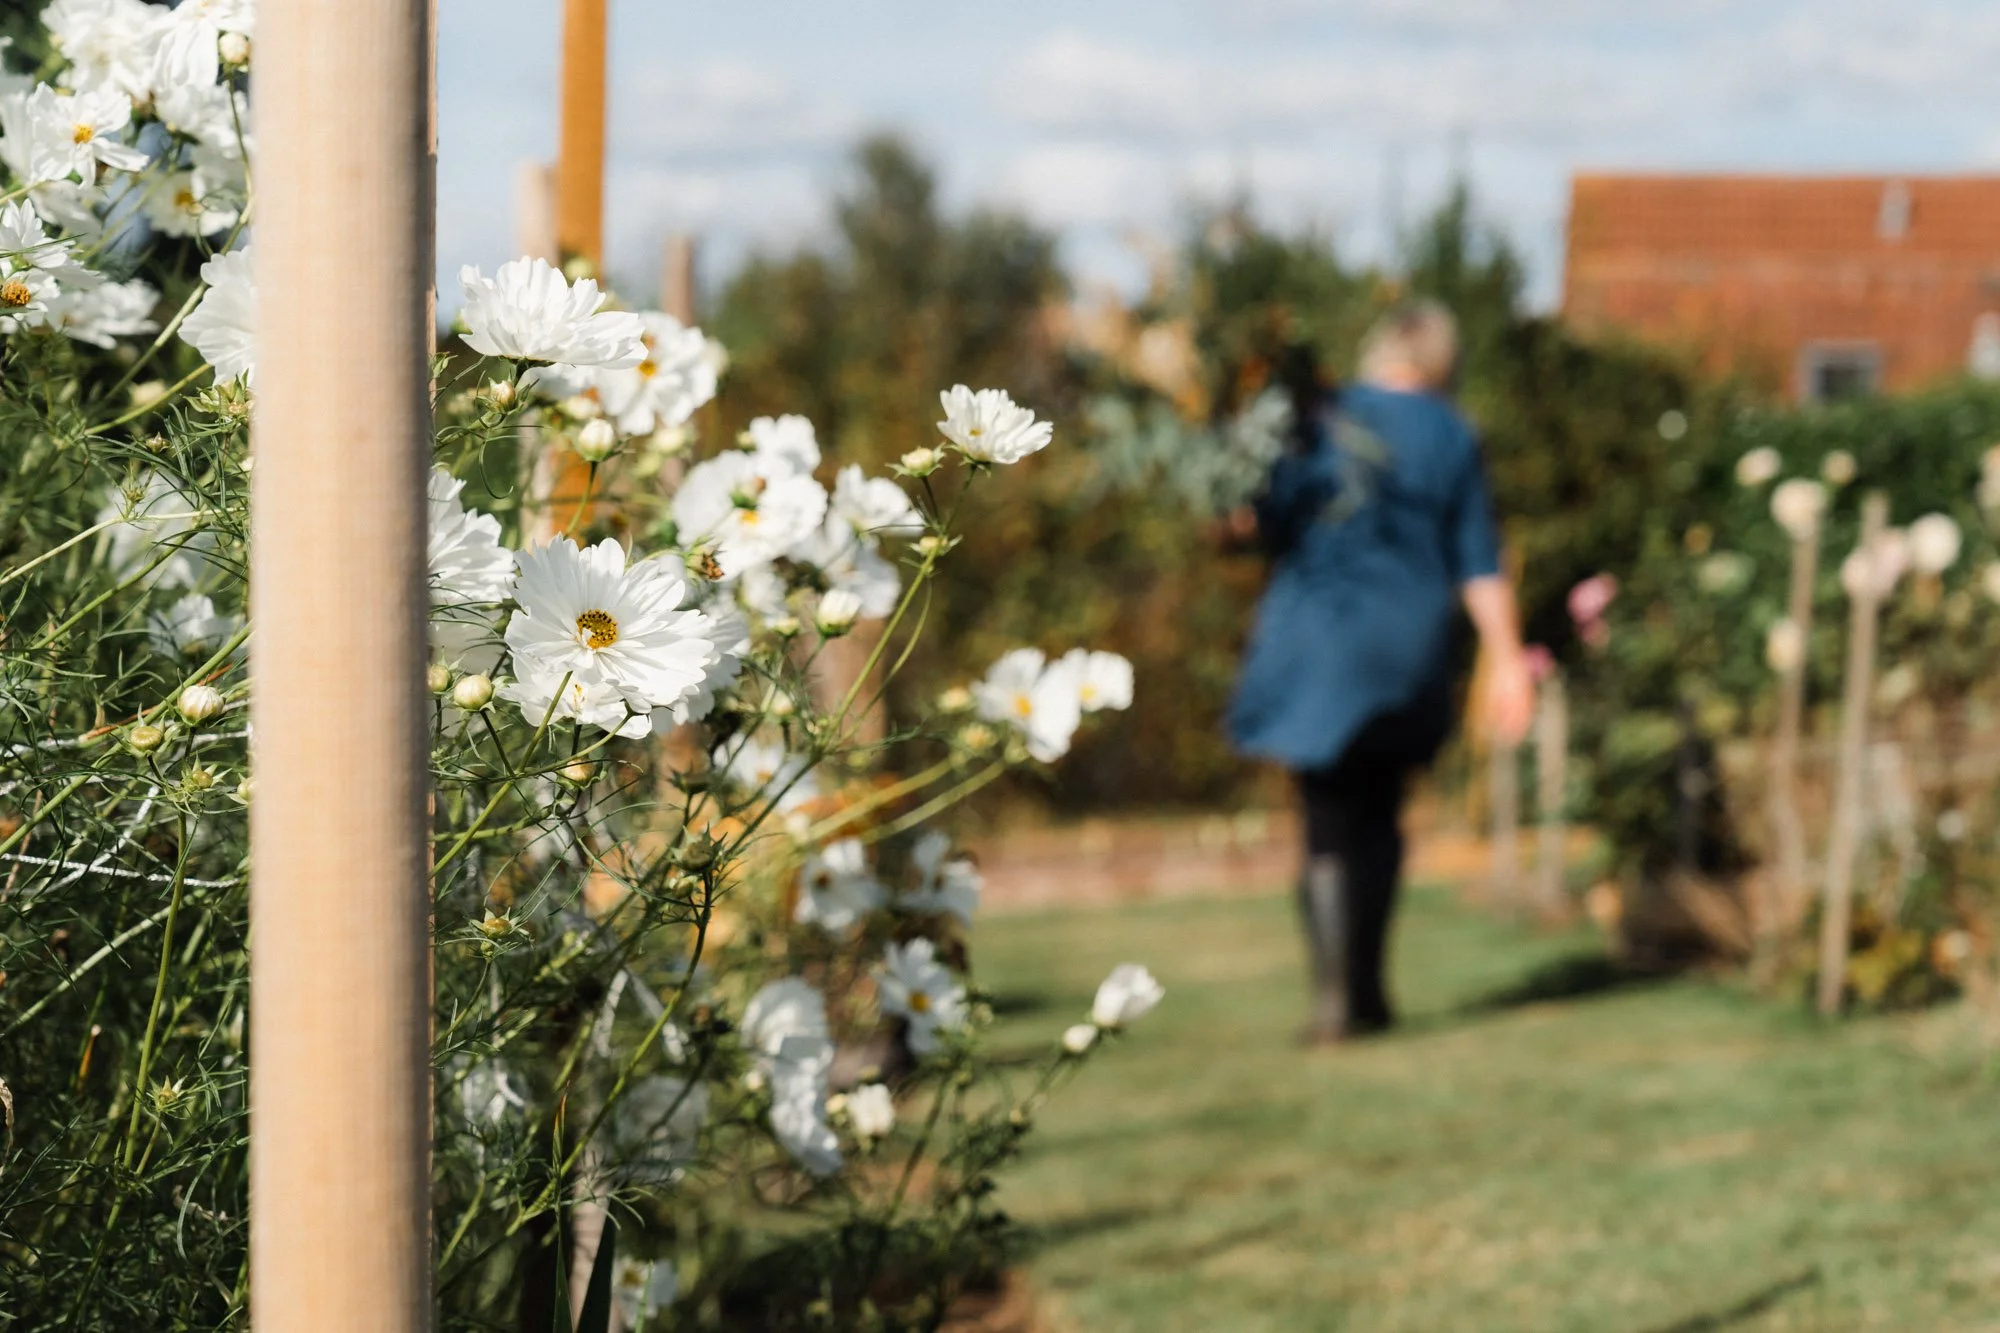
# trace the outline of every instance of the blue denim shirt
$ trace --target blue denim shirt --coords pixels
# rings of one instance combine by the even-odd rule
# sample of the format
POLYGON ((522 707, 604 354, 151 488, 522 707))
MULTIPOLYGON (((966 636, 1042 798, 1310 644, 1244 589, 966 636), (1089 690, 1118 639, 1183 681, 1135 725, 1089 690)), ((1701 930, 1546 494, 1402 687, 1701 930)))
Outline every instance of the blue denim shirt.
POLYGON ((1498 547, 1490 497, 1476 440, 1468 424, 1443 397, 1356 385, 1320 414, 1309 449, 1280 458, 1257 505, 1260 532, 1275 560, 1227 719, 1234 742, 1242 752, 1304 770, 1330 766, 1361 727, 1380 714, 1419 705, 1435 710, 1435 732, 1422 759, 1449 733, 1449 671, 1461 584, 1498 571, 1498 547), (1361 426, 1360 432, 1338 427, 1341 416, 1361 426))

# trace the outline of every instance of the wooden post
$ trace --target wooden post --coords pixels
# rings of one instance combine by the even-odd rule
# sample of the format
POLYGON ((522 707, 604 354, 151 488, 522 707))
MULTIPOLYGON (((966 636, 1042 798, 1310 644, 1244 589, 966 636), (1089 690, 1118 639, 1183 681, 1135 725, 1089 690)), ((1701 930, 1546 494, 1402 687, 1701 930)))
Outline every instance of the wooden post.
POLYGON ((1807 878, 1805 833, 1798 805, 1798 764, 1803 725, 1806 674, 1810 659, 1810 640, 1819 549, 1819 528, 1816 522, 1811 533, 1794 537, 1787 616, 1802 645, 1798 661, 1780 672, 1779 712, 1768 777, 1769 820, 1774 852, 1771 886, 1760 897, 1755 925, 1756 971, 1765 976, 1774 967, 1781 935, 1795 927, 1802 913, 1807 878))
POLYGON ((1489 739, 1489 796, 1491 827, 1491 860, 1489 892, 1494 904, 1510 909, 1517 905, 1520 876, 1520 800, 1517 746, 1505 742, 1496 736, 1489 739))
POLYGON ((694 237, 685 233, 675 232, 668 235, 665 243, 661 281, 661 310, 686 326, 694 326, 697 322, 696 282, 695 275, 697 244, 694 237))
POLYGON ((1828 846, 1817 994, 1818 1012, 1830 1017, 1840 1011, 1848 952, 1855 855, 1857 850, 1876 650, 1877 618, 1884 589, 1877 568, 1888 511, 1887 496, 1875 491, 1864 498, 1859 549, 1868 565, 1867 575, 1850 592, 1850 622, 1838 752, 1835 802, 1828 846))
POLYGON ((292 0, 264 8, 258 28, 257 368, 252 489, 253 760, 257 793, 251 812, 251 1292, 258 1333, 408 1333, 430 1327, 428 884, 426 878, 425 544, 433 220, 429 106, 432 17, 429 0, 292 0))
POLYGON ((521 162, 516 170, 516 253, 521 256, 540 258, 554 264, 561 264, 561 250, 557 240, 556 207, 557 190, 555 169, 544 162, 521 162))
POLYGON ((1536 720, 1536 738, 1538 841, 1536 884, 1537 910, 1547 919, 1564 916, 1568 907, 1565 870, 1567 767, 1569 724, 1565 686, 1561 674, 1552 671, 1542 686, 1536 720))
POLYGON ((598 269, 602 263, 602 226, 606 132, 607 0, 564 0, 560 136, 556 196, 556 242, 563 259, 582 258, 598 269))

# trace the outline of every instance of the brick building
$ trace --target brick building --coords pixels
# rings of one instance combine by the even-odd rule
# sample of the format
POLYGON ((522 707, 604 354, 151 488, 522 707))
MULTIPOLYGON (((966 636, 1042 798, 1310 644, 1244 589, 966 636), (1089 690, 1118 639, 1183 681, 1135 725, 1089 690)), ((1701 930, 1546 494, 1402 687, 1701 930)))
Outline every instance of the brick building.
POLYGON ((1799 401, 1917 388, 1967 371, 2000 378, 2000 176, 1904 177, 1683 176, 1586 174, 1573 179, 1563 303, 1565 315, 1582 331, 1617 331, 1684 350, 1713 372, 1740 372, 1799 401))

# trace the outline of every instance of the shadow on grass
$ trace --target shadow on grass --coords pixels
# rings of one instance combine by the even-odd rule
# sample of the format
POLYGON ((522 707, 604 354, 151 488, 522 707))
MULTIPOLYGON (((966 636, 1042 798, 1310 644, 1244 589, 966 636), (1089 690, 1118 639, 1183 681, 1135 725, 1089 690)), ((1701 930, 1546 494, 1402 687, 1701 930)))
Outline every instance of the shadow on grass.
POLYGON ((1139 1223, 1156 1215, 1157 1210, 1132 1207, 1118 1207, 1083 1213, 1027 1228, 1016 1241, 1017 1259, 1026 1261, 1042 1253, 1139 1223))
POLYGON ((1059 1002, 1058 997, 1045 992, 1030 990, 1014 989, 991 996, 989 1003, 995 1017, 1008 1018, 1037 1016, 1057 1009, 1059 1002))
POLYGON ((1818 1284, 1822 1276, 1817 1268, 1810 1268, 1792 1276, 1778 1281, 1725 1309, 1692 1316, 1648 1331, 1648 1333, 1721 1333, 1745 1321, 1771 1310, 1787 1297, 1818 1284))
POLYGON ((1584 999, 1637 987, 1657 984, 1668 979, 1660 974, 1636 969, 1593 949, 1562 956, 1540 966, 1520 980, 1463 1004, 1460 1013, 1486 1013, 1557 1001, 1584 999))

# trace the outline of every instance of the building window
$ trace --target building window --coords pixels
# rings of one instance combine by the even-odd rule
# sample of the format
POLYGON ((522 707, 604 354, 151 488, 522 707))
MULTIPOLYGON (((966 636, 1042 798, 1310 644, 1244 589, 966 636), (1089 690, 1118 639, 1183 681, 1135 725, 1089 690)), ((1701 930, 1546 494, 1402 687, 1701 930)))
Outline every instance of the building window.
POLYGON ((1802 400, 1812 403, 1825 403, 1867 396, 1879 390, 1881 375, 1881 350, 1873 343, 1845 342, 1808 344, 1801 355, 1800 374, 1802 400))

